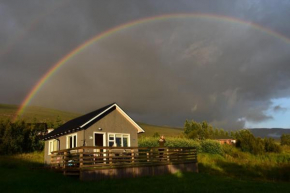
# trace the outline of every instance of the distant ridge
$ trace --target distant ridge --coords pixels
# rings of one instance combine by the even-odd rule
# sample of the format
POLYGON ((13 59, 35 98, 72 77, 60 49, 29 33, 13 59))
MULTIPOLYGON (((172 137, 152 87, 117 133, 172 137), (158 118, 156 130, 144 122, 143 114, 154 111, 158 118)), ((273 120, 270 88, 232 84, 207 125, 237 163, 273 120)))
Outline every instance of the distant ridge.
POLYGON ((280 138, 282 134, 290 134, 290 128, 286 129, 282 128, 251 128, 253 129, 249 129, 253 134, 253 135, 257 137, 266 138, 270 137, 275 139, 279 139, 280 138))

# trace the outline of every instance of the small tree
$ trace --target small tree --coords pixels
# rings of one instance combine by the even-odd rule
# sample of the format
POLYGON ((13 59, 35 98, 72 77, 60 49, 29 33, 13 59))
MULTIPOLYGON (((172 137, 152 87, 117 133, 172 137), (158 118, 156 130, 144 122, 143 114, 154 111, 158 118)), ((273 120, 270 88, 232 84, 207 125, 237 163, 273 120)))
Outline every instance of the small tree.
POLYGON ((242 151, 249 152, 255 154, 262 154, 264 151, 264 143, 262 139, 260 138, 255 138, 253 134, 248 130, 244 129, 245 130, 240 130, 240 131, 236 133, 236 138, 237 140, 236 147, 240 148, 242 151))
POLYGON ((160 134, 157 132, 156 131, 153 135, 154 138, 160 138, 160 134))
POLYGON ((266 138, 264 139, 265 147, 265 151, 267 152, 271 152, 280 153, 281 151, 281 147, 277 144, 275 142, 273 138, 266 138))

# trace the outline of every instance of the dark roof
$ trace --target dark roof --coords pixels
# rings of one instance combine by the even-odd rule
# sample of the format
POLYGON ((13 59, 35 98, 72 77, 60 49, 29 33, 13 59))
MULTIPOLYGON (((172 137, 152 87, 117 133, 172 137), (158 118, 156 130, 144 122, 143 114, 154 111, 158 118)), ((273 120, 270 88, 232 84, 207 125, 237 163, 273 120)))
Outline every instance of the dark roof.
POLYGON ((80 127, 107 109, 117 103, 112 103, 112 104, 105 106, 99 109, 89 113, 76 118, 69 121, 64 124, 63 125, 44 136, 45 141, 46 140, 52 138, 58 137, 64 135, 68 133, 74 132, 80 130, 86 129, 111 112, 117 108, 115 106, 108 111, 106 112, 83 127, 81 129, 80 127))

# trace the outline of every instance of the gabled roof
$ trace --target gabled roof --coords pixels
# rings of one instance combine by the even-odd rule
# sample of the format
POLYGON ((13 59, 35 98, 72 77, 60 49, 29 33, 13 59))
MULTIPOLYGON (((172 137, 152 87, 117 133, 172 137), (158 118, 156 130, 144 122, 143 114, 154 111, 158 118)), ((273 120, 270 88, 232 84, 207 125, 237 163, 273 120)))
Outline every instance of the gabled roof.
POLYGON ((63 125, 44 136, 44 140, 53 139, 58 137, 64 135, 89 128, 92 125, 104 117, 108 114, 116 109, 137 129, 138 133, 145 132, 142 128, 125 113, 115 102, 111 104, 103 107, 99 109, 89 113, 76 118, 69 121, 64 124, 63 125))

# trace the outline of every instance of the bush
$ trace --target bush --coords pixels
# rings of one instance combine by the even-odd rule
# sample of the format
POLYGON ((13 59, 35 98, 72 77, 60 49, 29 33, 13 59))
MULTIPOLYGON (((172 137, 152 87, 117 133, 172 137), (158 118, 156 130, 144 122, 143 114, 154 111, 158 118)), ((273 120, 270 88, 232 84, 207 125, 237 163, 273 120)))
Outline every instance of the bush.
MULTIPOLYGON (((169 137, 171 138, 166 138, 165 148, 166 147, 195 147, 197 151, 197 152, 201 152, 201 146, 199 142, 191 139, 183 138, 177 138, 169 137)), ((141 147, 157 147, 159 146, 158 139, 151 137, 142 137, 138 139, 138 146, 141 147)))
POLYGON ((243 152, 234 146, 232 145, 227 144, 223 144, 222 147, 225 157, 228 155, 232 157, 233 158, 245 159, 249 157, 250 154, 245 152, 243 152))
POLYGON ((201 152, 201 146, 199 142, 195 140, 184 138, 170 138, 166 139, 166 141, 165 146, 168 147, 195 147, 197 151, 197 152, 201 152))
POLYGON ((281 145, 286 145, 290 146, 290 134, 283 134, 281 137, 281 145))
POLYGON ((215 154, 219 154, 221 155, 223 154, 223 150, 221 144, 219 142, 212 140, 205 140, 201 142, 201 144, 202 152, 207 153, 215 154))
POLYGON ((156 138, 152 137, 142 137, 138 139, 138 147, 157 147, 159 146, 158 141, 156 138))
POLYGON ((5 120, 7 121, 0 121, 0 154, 9 154, 24 153, 36 151, 40 151, 42 150, 44 145, 43 141, 41 141, 39 136, 37 135, 40 130, 38 130, 40 129, 35 127, 35 124, 29 124, 22 121, 11 122, 10 120, 5 120))
POLYGON ((274 139, 270 138, 266 138, 264 139, 265 147, 265 151, 268 152, 281 153, 282 149, 281 148, 278 144, 275 143, 274 139))
POLYGON ((152 137, 155 138, 160 138, 160 134, 157 132, 155 132, 152 137))
POLYGON ((249 152, 255 154, 255 155, 264 153, 265 149, 264 147, 264 143, 262 139, 260 138, 255 138, 253 134, 248 130, 243 129, 245 130, 240 130, 240 131, 236 133, 236 138, 237 140, 236 147, 240 148, 241 150, 245 152, 249 152))

